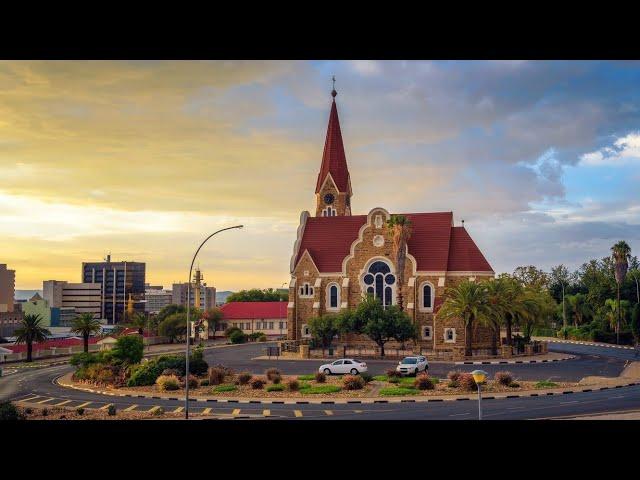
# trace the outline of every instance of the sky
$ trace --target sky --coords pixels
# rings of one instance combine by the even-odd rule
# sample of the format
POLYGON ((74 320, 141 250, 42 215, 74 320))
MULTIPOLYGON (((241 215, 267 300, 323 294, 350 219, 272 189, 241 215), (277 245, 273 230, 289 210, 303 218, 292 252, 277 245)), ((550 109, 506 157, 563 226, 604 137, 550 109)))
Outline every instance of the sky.
POLYGON ((612 244, 624 238, 636 254, 640 251, 640 62, 557 61, 0 61, 0 261, 16 271, 16 289, 39 289, 47 279, 80 281, 82 261, 101 261, 109 251, 113 260, 146 261, 148 282, 170 288, 171 283, 186 281, 192 254, 206 235, 220 228, 243 223, 244 229, 220 233, 203 248, 198 259, 206 281, 220 290, 278 287, 289 280, 289 264, 301 210, 315 211, 315 181, 320 167, 330 105, 331 75, 336 75, 337 103, 353 190, 352 213, 362 215, 379 206, 393 213, 453 211, 456 225, 462 221, 496 272, 510 272, 520 265, 534 264, 543 269, 562 263, 573 269, 589 259, 608 255, 612 244))

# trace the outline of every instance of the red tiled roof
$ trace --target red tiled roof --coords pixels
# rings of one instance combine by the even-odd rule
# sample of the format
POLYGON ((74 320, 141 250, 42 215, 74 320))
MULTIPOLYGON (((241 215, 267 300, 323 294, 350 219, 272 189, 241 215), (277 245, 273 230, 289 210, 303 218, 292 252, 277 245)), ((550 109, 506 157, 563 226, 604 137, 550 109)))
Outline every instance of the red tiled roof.
POLYGON ((233 302, 225 303, 221 308, 223 315, 223 320, 242 319, 287 319, 287 302, 281 301, 274 301, 272 302, 233 302))
POLYGON ((491 267, 481 252, 464 227, 453 227, 451 230, 451 241, 448 265, 448 270, 453 271, 492 271, 491 267))
POLYGON ((349 175, 339 121, 335 99, 332 104, 330 114, 321 167, 317 180, 316 193, 320 191, 321 187, 327 176, 330 173, 337 187, 340 192, 347 192, 349 188, 349 175))
MULTIPOLYGON (((33 351, 47 349, 52 347, 65 348, 84 344, 82 339, 68 338, 64 339, 48 340, 44 342, 34 343, 33 346, 33 351)), ((10 349, 15 353, 26 352, 27 348, 27 344, 16 344, 10 345, 4 344, 4 347, 10 349)), ((100 338, 90 337, 89 340, 89 344, 95 344, 100 338)))
MULTIPOLYGON (((417 213, 403 214, 413 223, 413 233, 408 242, 408 252, 417 260, 417 271, 492 271, 491 267, 463 227, 452 227, 452 212, 437 212, 435 213, 417 213)), ((307 249, 320 272, 341 272, 343 259, 350 253, 351 244, 358 238, 359 229, 367 222, 367 215, 355 216, 315 217, 307 218, 305 229, 296 260, 296 264, 307 249)))

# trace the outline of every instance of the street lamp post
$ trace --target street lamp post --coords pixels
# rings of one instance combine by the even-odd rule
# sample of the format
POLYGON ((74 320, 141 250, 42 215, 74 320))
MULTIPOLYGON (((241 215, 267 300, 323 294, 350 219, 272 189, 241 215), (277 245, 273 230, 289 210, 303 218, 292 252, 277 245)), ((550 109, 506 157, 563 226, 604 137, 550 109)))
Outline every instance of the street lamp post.
POLYGON ((474 370, 471 374, 473 377, 478 389, 478 420, 482 420, 481 396, 481 384, 486 380, 487 372, 480 370, 474 370))
POLYGON ((243 228, 243 224, 230 227, 224 228, 217 231, 208 236, 200 245, 196 251, 191 262, 188 280, 187 299, 187 305, 186 320, 187 324, 186 339, 186 355, 185 384, 185 419, 189 419, 189 367, 190 345, 191 328, 190 313, 190 289, 193 266, 200 250, 207 241, 215 235, 223 231, 232 229, 243 228))

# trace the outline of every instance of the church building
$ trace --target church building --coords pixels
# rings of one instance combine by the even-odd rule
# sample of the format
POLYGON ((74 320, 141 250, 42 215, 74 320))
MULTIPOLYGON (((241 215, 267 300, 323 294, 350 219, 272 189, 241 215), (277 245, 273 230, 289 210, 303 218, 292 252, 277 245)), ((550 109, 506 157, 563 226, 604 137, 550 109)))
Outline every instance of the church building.
MULTIPOLYGON (((353 194, 340 127, 334 89, 322 161, 315 188, 316 206, 314 216, 306 211, 302 212, 290 264, 291 277, 287 318, 289 340, 299 340, 311 337, 307 322, 314 317, 355 308, 367 294, 374 295, 385 306, 398 304, 398 293, 402 291, 402 307, 419 327, 419 344, 425 350, 453 350, 464 345, 464 327, 461 321, 454 319, 446 321, 435 319, 434 315, 442 303, 445 289, 463 279, 478 281, 494 277, 494 271, 463 226, 455 226, 452 212, 402 213, 412 223, 412 235, 408 238, 404 275, 398 275, 396 259, 393 254, 393 235, 386 223, 391 217, 391 213, 381 207, 372 208, 366 215, 353 215, 351 201, 353 194)), ((474 333, 474 348, 490 347, 490 331, 478 325, 474 333)))

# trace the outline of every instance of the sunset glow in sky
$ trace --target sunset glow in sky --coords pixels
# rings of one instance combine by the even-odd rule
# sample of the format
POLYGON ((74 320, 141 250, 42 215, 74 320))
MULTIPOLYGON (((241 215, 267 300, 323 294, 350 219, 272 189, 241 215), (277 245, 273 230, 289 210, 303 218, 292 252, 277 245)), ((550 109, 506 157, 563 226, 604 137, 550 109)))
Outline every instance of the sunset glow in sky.
POLYGON ((225 232, 204 247, 199 262, 207 282, 221 290, 279 287, 289 279, 289 263, 301 210, 314 210, 314 191, 330 107, 331 74, 336 76, 337 102, 353 190, 353 214, 364 214, 378 205, 392 212, 453 211, 457 225, 461 219, 496 272, 511 271, 518 265, 534 264, 545 269, 562 262, 573 268, 590 258, 608 256, 610 245, 623 238, 640 255, 640 62, 460 62, 342 61, 336 62, 126 61, 6 61, 0 65, 0 261, 16 271, 17 289, 41 289, 43 279, 79 281, 82 261, 99 261, 110 251, 113 260, 146 261, 148 282, 169 287, 172 282, 186 281, 191 255, 202 239, 215 230, 242 222, 246 229, 225 232))

